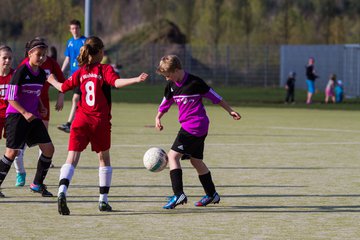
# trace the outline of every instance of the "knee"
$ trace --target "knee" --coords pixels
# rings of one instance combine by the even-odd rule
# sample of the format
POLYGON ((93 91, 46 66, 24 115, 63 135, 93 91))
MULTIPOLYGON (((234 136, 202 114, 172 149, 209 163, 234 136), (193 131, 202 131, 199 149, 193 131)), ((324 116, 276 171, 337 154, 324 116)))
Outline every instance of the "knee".
POLYGON ((5 152, 5 156, 9 159, 14 160, 19 153, 19 150, 12 149, 8 149, 8 147, 5 152))
POLYGON ((47 144, 42 150, 43 154, 48 157, 52 157, 55 151, 54 145, 51 143, 49 144, 47 144))

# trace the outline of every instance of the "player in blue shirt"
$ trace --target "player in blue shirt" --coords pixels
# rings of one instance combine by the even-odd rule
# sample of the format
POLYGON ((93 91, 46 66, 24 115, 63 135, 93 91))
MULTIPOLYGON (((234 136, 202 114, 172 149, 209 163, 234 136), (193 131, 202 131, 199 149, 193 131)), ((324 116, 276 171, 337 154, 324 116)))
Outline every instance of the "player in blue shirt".
MULTIPOLYGON (((81 25, 80 21, 76 20, 72 20, 70 23, 70 31, 73 37, 67 41, 66 49, 64 53, 65 57, 62 67, 62 71, 64 72, 66 68, 70 65, 70 69, 69 76, 70 76, 79 68, 77 58, 80 52, 80 48, 85 44, 86 37, 82 36, 80 30, 81 32, 81 25)), ((75 115, 77 104, 80 98, 81 92, 78 87, 74 89, 74 94, 72 100, 72 105, 70 113, 68 119, 67 123, 58 126, 58 129, 68 133, 70 132, 70 127, 75 115)))

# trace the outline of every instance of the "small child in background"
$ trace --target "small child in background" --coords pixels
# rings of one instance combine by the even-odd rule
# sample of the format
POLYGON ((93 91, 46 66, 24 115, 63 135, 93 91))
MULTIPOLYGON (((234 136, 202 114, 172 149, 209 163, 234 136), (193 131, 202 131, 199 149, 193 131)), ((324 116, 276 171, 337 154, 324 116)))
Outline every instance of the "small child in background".
POLYGON ((344 88, 342 80, 337 80, 335 88, 335 97, 336 103, 341 103, 343 101, 344 95, 344 88))
POLYGON ((287 81, 285 87, 286 91, 287 90, 285 102, 286 104, 289 103, 294 103, 295 91, 295 84, 296 78, 295 80, 296 74, 295 72, 291 71, 288 76, 287 81))
POLYGON ((336 76, 335 74, 331 74, 329 78, 329 80, 325 89, 325 103, 328 103, 330 98, 333 103, 335 103, 335 90, 336 80, 336 76))

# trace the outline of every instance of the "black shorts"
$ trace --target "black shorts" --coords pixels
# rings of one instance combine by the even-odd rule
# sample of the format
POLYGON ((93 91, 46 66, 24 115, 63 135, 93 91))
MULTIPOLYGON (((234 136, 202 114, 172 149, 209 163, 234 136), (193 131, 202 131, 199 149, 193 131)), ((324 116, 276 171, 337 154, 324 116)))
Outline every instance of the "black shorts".
POLYGON ((29 122, 20 114, 11 114, 6 118, 5 129, 7 138, 6 139, 6 147, 13 149, 22 149, 26 143, 30 147, 43 143, 50 143, 51 139, 46 128, 41 119, 37 118, 29 122))
POLYGON ((77 87, 76 86, 73 90, 73 93, 76 94, 81 95, 81 93, 80 86, 77 87))
POLYGON ((206 135, 199 137, 192 135, 184 130, 182 127, 179 131, 177 136, 171 148, 174 151, 184 154, 182 158, 183 159, 188 159, 192 157, 199 159, 203 159, 204 145, 205 140, 207 135, 206 135))

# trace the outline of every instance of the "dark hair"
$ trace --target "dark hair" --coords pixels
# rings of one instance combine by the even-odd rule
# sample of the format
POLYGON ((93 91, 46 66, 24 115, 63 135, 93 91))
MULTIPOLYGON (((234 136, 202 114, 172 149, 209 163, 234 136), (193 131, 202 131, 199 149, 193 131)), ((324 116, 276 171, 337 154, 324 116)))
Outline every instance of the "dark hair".
MULTIPOLYGON (((84 66, 84 65, 93 63, 97 61, 99 59, 94 59, 94 56, 98 54, 104 47, 104 45, 102 41, 99 37, 94 36, 90 36, 92 37, 87 38, 84 45, 81 47, 79 56, 77 58, 79 66, 84 66)), ((100 62, 101 58, 99 61, 100 62)))
POLYGON ((51 46, 49 50, 49 57, 53 58, 56 62, 57 60, 57 49, 53 46, 51 46))
POLYGON ((81 29, 81 24, 79 20, 75 19, 74 19, 70 21, 69 25, 76 25, 80 27, 81 29))
POLYGON ((9 46, 5 45, 0 45, 0 51, 7 51, 12 53, 12 50, 9 46))
POLYGON ((45 39, 40 37, 37 37, 35 38, 30 41, 26 43, 25 48, 25 57, 29 57, 28 56, 29 51, 35 48, 43 48, 47 49, 48 47, 46 43, 45 44, 45 39))

